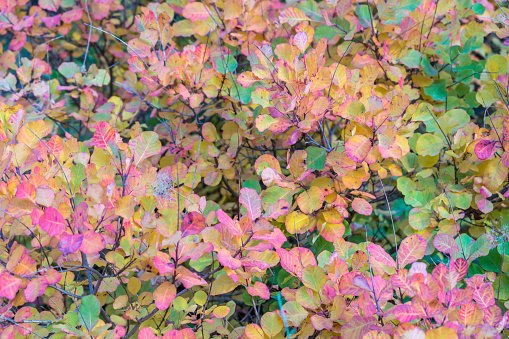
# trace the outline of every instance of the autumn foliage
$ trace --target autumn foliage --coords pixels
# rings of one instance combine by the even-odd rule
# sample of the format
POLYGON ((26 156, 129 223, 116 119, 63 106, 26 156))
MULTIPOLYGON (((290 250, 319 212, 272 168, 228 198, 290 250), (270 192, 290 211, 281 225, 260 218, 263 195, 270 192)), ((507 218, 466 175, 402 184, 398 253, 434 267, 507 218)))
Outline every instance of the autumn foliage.
POLYGON ((287 1, 273 0, 163 1, 159 2, 107 0, 0 0, 0 338, 229 338, 258 339, 281 338, 500 338, 509 326, 509 257, 509 201, 509 21, 507 3, 493 0, 325 0, 287 1))

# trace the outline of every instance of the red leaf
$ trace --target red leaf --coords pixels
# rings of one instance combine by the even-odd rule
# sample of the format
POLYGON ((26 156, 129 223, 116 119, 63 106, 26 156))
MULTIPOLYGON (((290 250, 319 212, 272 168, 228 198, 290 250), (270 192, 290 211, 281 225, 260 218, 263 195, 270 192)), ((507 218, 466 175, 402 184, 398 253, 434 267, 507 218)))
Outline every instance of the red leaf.
POLYGON ((44 212, 44 214, 40 217, 39 222, 40 227, 43 231, 47 232, 49 236, 53 237, 58 235, 65 229, 66 225, 65 221, 61 214, 56 209, 52 207, 48 207, 44 212))
POLYGON ((496 147, 497 141, 489 140, 480 140, 476 145, 474 149, 475 153, 480 160, 485 160, 491 158, 496 152, 498 148, 496 147))

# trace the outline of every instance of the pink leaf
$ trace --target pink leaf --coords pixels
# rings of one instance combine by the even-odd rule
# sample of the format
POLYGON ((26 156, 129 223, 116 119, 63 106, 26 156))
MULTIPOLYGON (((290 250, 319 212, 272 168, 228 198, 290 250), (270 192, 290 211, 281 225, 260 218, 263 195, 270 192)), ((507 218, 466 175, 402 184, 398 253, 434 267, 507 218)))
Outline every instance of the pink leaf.
POLYGON ((14 299, 18 291, 21 284, 22 280, 8 273, 3 273, 1 274, 0 275, 0 297, 5 297, 9 299, 10 300, 14 299))
POLYGON ((305 52, 305 48, 308 41, 308 38, 306 33, 302 31, 299 31, 295 36, 293 40, 294 45, 299 49, 301 53, 304 53, 305 52))
POLYGON ((105 243, 104 239, 102 235, 95 232, 91 230, 87 232, 83 235, 83 240, 80 247, 80 251, 86 254, 94 254, 99 252, 105 248, 105 243))
POLYGON ((190 20, 194 22, 198 20, 204 20, 208 19, 210 15, 207 9, 203 3, 199 2, 195 2, 191 3, 188 3, 184 8, 182 14, 185 18, 190 20))
POLYGON ((359 198, 355 198, 352 204, 352 208, 358 213, 364 215, 371 215, 372 211, 372 206, 366 200, 359 198))
POLYGON ((271 205, 267 208, 265 212, 264 217, 268 219, 277 219, 279 216, 287 214, 289 209, 289 205, 287 201, 280 198, 277 202, 271 205))
POLYGON ((426 240, 420 236, 414 234, 404 239, 401 244, 399 248, 398 253, 400 268, 404 268, 408 264, 412 263, 418 260, 423 258, 426 248, 426 240))
POLYGON ((15 33, 13 38, 10 40, 9 49, 13 51, 18 51, 23 48, 24 45, 27 39, 26 37, 26 33, 24 31, 20 31, 15 33))
POLYGON ((95 146, 102 149, 107 149, 109 148, 108 143, 113 140, 114 140, 115 136, 115 132, 113 128, 109 123, 105 122, 98 122, 95 126, 96 130, 93 137, 93 141, 95 146))
POLYGON ((77 8, 69 11, 64 12, 64 13, 62 16, 62 21, 65 23, 70 23, 78 20, 81 19, 82 15, 83 15, 83 11, 81 8, 77 8))
POLYGON ((359 163, 363 162, 369 153, 371 149, 372 145, 370 140, 364 136, 360 135, 356 135, 351 138, 347 140, 345 144, 346 152, 348 158, 354 161, 359 163))
POLYGON ((167 281, 166 281, 157 288, 154 293, 155 305, 159 310, 166 310, 170 306, 171 302, 175 299, 176 295, 176 289, 174 285, 167 281))
POLYGON ((223 224, 229 228, 233 235, 239 235, 239 236, 243 234, 243 232, 240 228, 238 224, 231 218, 221 209, 219 209, 216 213, 218 220, 223 224))
POLYGON ((232 257, 229 251, 225 249, 220 249, 217 253, 217 258, 220 263, 224 266, 229 268, 233 270, 237 269, 241 267, 241 261, 237 259, 232 257))
POLYGON ((39 221, 40 228, 44 231, 48 233, 49 236, 53 237, 58 235, 65 229, 66 225, 65 221, 61 214, 56 209, 52 207, 48 207, 40 218, 39 221))
POLYGON ((157 252, 157 253, 154 257, 153 261, 154 267, 158 270, 160 275, 164 276, 170 274, 174 272, 174 266, 171 262, 168 254, 167 254, 163 252, 157 252))
POLYGON ((485 160, 490 158, 495 154, 497 150, 496 146, 497 142, 492 140, 480 140, 476 145, 474 149, 475 153, 480 160, 485 160))
POLYGON ((433 244, 437 250, 443 253, 450 254, 454 251, 459 251, 459 248, 454 239, 452 236, 444 233, 438 233, 433 240, 433 244))
POLYGON ((253 285, 255 286, 251 286, 247 287, 247 290, 250 295, 255 296, 261 297, 262 299, 269 300, 270 298, 270 293, 268 288, 264 283, 258 281, 253 285))
POLYGON ((39 296, 43 295, 47 287, 47 283, 45 278, 38 278, 32 280, 28 283, 27 287, 24 292, 25 298, 26 300, 30 302, 34 302, 39 296))
POLYGON ((83 236, 82 234, 78 234, 72 235, 68 234, 70 235, 65 235, 61 237, 59 245, 59 249, 63 254, 65 256, 71 253, 73 253, 79 250, 83 240, 83 236))
POLYGON ((158 338, 155 334, 153 329, 150 327, 145 327, 141 329, 140 330, 138 334, 138 339, 154 339, 158 338))
POLYGON ((189 235, 193 235, 198 234, 205 229, 206 225, 205 223, 205 219, 202 214, 196 211, 193 211, 186 214, 182 223, 182 238, 183 238, 189 235))
POLYGON ((258 194, 256 190, 249 188, 242 188, 240 192, 239 202, 247 209, 249 218, 252 220, 255 220, 260 217, 261 213, 261 199, 258 194))

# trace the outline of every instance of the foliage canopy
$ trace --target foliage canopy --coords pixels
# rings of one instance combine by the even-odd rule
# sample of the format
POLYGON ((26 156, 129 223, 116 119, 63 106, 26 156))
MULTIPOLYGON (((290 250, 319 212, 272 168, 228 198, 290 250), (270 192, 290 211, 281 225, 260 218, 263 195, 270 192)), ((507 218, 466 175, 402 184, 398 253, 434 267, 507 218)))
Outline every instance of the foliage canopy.
POLYGON ((498 338, 509 325, 509 262, 506 258, 509 236, 509 76, 507 3, 487 0, 421 0, 325 1, 229 0, 193 2, 174 0, 158 2, 106 0, 1 0, 0 5, 0 217, 0 338, 250 338, 498 338))

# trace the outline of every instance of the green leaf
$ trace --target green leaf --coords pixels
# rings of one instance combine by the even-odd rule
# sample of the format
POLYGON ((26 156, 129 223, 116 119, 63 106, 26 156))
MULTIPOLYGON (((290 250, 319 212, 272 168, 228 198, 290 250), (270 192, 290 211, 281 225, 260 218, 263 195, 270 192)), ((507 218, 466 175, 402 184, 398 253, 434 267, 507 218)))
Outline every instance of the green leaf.
POLYGON ((359 23, 364 27, 371 27, 371 14, 368 5, 361 5, 356 8, 355 13, 358 15, 359 19, 359 23))
POLYGON ((417 142, 416 147, 416 151, 418 155, 425 156, 434 156, 439 154, 445 145, 443 139, 434 134, 428 134, 424 134, 420 136, 417 142))
POLYGON ((80 70, 79 66, 76 63, 72 62, 63 62, 58 68, 59 72, 65 77, 68 79, 72 78, 75 74, 79 72, 80 70))
POLYGON ((421 66, 423 67, 423 71, 425 75, 432 76, 436 76, 438 75, 438 71, 432 66, 427 55, 423 55, 421 59, 421 66))
POLYGON ((400 62, 406 66, 412 68, 419 68, 419 66, 421 62, 422 54, 419 52, 415 50, 412 49, 408 51, 408 52, 404 57, 399 60, 399 62, 400 62))
POLYGON ((441 80, 436 80, 433 84, 428 87, 425 87, 424 90, 425 94, 431 96, 434 100, 439 101, 445 101, 447 97, 447 92, 445 79, 439 79, 441 80))
POLYGON ((309 0, 305 1, 299 2, 298 7, 301 10, 309 17, 315 20, 319 20, 324 18, 323 17, 321 13, 317 3, 313 0, 309 0))
POLYGON ((480 3, 476 3, 471 7, 477 15, 481 15, 485 12, 485 8, 486 9, 484 5, 480 3))
POLYGON ((79 310, 79 319, 81 324, 90 332, 95 326, 98 323, 100 310, 100 304, 99 300, 96 296, 92 295, 88 295, 81 299, 81 304, 79 310))
POLYGON ((486 256, 480 257, 479 260, 480 265, 483 269, 487 271, 499 273, 500 271, 501 266, 502 262, 502 256, 498 252, 496 248, 490 250, 489 254, 486 256))
POLYGON ((334 26, 321 25, 316 28, 314 37, 316 41, 318 41, 322 38, 324 37, 328 40, 330 40, 339 35, 340 36, 344 36, 345 34, 341 30, 334 26))
POLYGON ((248 188, 255 189, 260 195, 261 191, 261 186, 258 180, 254 179, 251 179, 244 181, 242 185, 243 188, 247 187, 248 188))
POLYGON ((305 286, 319 293, 327 281, 327 277, 324 272, 323 269, 317 266, 313 266, 309 265, 304 268, 302 276, 302 281, 305 286))
POLYGON ((306 149, 307 155, 307 168, 310 169, 316 170, 320 170, 324 169, 327 155, 327 151, 317 147, 309 147, 306 149))
POLYGON ((404 0, 400 2, 399 3, 399 9, 406 10, 413 12, 417 7, 421 5, 422 1, 423 0, 404 0))
POLYGON ((226 56, 215 59, 215 63, 216 71, 221 74, 232 73, 234 72, 238 65, 236 59, 231 55, 226 55, 226 56))

